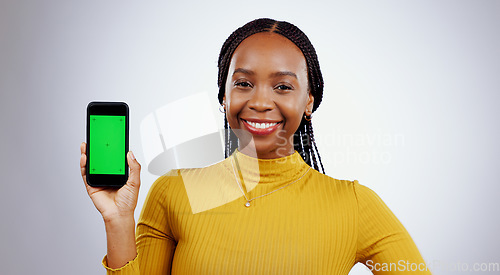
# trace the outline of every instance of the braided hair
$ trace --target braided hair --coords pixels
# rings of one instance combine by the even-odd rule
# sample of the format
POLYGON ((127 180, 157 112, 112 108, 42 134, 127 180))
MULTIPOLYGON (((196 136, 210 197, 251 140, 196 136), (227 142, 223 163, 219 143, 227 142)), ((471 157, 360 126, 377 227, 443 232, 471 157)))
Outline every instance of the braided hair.
MULTIPOLYGON (((279 34, 285 37, 295 44, 302 52, 306 60, 308 76, 309 89, 314 98, 312 113, 316 110, 322 101, 323 89, 323 80, 317 56, 314 48, 308 38, 299 28, 292 24, 284 21, 278 21, 266 18, 260 18, 252 21, 234 31, 223 44, 218 61, 218 83, 219 91, 218 95, 219 103, 222 104, 225 93, 225 85, 232 56, 236 49, 243 40, 254 34, 262 32, 271 32, 279 34)), ((324 173, 324 168, 314 139, 313 128, 309 116, 306 121, 304 117, 294 135, 294 149, 299 153, 306 163, 315 169, 324 173)), ((225 136, 225 157, 227 157, 238 147, 238 139, 230 127, 226 117, 224 118, 225 136)))

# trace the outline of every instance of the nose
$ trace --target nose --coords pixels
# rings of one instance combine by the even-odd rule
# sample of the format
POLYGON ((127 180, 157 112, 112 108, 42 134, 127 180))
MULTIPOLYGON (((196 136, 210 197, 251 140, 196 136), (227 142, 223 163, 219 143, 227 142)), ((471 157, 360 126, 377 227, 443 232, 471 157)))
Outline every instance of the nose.
POLYGON ((263 112, 271 110, 274 108, 274 102, 270 93, 264 89, 262 88, 258 88, 256 87, 252 93, 250 99, 249 99, 247 104, 249 108, 259 112, 263 112))

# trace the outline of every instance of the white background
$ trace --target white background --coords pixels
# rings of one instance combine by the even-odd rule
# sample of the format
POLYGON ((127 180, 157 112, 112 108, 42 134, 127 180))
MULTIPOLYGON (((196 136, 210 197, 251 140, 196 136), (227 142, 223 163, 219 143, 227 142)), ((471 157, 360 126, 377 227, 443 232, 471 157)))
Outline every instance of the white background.
MULTIPOLYGON (((86 193, 79 172, 79 145, 85 138, 85 113, 87 103, 94 100, 126 101, 131 109, 131 147, 139 161, 143 161, 139 125, 145 116, 168 103, 203 90, 217 96, 217 59, 221 45, 233 30, 251 20, 260 17, 269 17, 294 23, 308 35, 317 51, 325 80, 324 101, 312 119, 318 144, 328 176, 344 179, 355 179, 376 191, 405 225, 435 274, 457 274, 453 270, 456 264, 500 262, 499 182, 498 178, 500 129, 498 124, 500 95, 500 1, 284 1, 280 3, 276 1, 72 1, 60 0, 36 1, 2 0, 0 4, 0 218, 0 274, 104 274, 100 262, 106 251, 105 233, 102 220, 86 193)), ((138 215, 148 189, 155 178, 144 169, 138 215)), ((364 268, 357 266, 351 274, 365 274, 364 268)))

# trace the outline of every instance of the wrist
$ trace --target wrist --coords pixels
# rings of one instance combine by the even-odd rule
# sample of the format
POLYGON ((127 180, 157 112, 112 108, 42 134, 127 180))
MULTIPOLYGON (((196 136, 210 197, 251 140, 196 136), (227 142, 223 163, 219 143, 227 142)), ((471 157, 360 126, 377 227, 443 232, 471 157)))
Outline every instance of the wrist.
POLYGON ((130 213, 123 214, 121 213, 117 213, 105 215, 102 216, 104 222, 106 226, 111 225, 120 225, 131 224, 129 223, 135 224, 135 220, 134 213, 132 212, 130 213))
POLYGON ((133 215, 113 215, 104 217, 105 223, 105 227, 107 239, 107 252, 108 266, 111 268, 118 268, 122 267, 135 258, 137 254, 135 236, 135 220, 133 215))

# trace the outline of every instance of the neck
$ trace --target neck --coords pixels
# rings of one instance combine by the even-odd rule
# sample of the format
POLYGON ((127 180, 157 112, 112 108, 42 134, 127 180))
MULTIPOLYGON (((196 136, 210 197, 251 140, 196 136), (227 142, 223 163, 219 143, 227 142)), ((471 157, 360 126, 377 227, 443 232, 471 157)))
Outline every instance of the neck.
POLYGON ((279 158, 269 159, 256 158, 243 153, 237 149, 232 156, 226 159, 228 169, 232 174, 233 172, 232 164, 241 178, 240 181, 245 184, 247 190, 252 189, 258 183, 285 183, 303 174, 309 167, 298 153, 294 151, 294 154, 279 158))
POLYGON ((239 139, 238 145, 238 150, 242 153, 248 156, 260 159, 275 159, 285 157, 294 154, 295 150, 293 140, 293 135, 287 139, 284 140, 284 143, 280 144, 273 144, 270 146, 266 146, 265 144, 261 144, 256 146, 255 141, 253 138, 246 142, 243 140, 239 139))
POLYGON ((286 148, 282 147, 276 148, 269 150, 256 150, 256 148, 252 146, 247 146, 245 147, 239 146, 238 149, 240 152, 248 156, 260 159, 273 159, 285 157, 291 155, 295 152, 294 148, 286 148))

